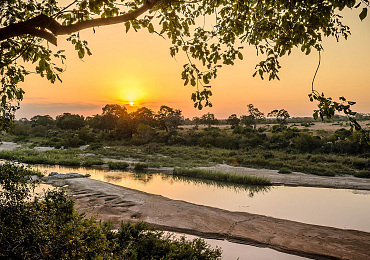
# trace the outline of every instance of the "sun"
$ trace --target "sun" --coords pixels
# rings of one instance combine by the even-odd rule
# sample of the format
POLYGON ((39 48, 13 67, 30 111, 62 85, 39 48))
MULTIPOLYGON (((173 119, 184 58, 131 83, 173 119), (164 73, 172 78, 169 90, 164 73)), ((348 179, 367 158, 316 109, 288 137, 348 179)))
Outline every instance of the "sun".
POLYGON ((129 105, 132 106, 134 105, 134 102, 130 101, 132 102, 129 102, 129 105))

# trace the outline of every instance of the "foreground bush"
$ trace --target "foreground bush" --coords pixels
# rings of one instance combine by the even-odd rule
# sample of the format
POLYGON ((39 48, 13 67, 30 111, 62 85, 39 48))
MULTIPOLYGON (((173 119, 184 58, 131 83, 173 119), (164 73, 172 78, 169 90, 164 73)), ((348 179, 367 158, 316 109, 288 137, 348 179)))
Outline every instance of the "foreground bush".
POLYGON ((271 181, 266 178, 244 175, 238 175, 230 173, 226 173, 214 171, 204 170, 199 169, 179 168, 175 168, 173 172, 174 175, 190 177, 205 179, 210 180, 220 181, 234 183, 250 185, 272 185, 271 181))
POLYGON ((96 224, 94 219, 87 219, 81 214, 75 213, 73 201, 62 191, 56 190, 47 192, 42 195, 32 195, 36 183, 32 182, 30 176, 36 174, 26 168, 8 164, 0 165, 0 259, 220 259, 221 253, 219 249, 212 249, 201 239, 196 239, 192 241, 187 241, 183 238, 174 240, 170 235, 166 235, 162 232, 147 227, 144 223, 132 224, 123 223, 117 232, 111 231, 108 223, 96 224))

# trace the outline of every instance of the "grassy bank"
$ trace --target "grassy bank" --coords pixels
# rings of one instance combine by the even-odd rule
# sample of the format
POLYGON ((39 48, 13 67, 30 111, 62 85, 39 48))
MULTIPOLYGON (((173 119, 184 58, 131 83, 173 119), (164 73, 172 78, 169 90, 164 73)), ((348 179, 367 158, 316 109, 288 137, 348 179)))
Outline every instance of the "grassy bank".
POLYGON ((226 173, 215 171, 211 171, 198 169, 180 168, 175 168, 173 172, 174 176, 181 176, 197 178, 225 182, 240 184, 253 185, 273 185, 269 179, 265 178, 245 175, 238 175, 230 173, 226 173))
POLYGON ((67 149, 65 150, 53 150, 47 151, 25 150, 0 151, 0 158, 7 160, 15 160, 23 163, 34 164, 47 164, 52 165, 75 166, 82 166, 101 165, 105 163, 99 156, 93 155, 86 155, 82 153, 79 149, 67 149))
MULTIPOLYGON (((85 150, 76 149, 58 149, 47 151, 25 150, 0 151, 0 158, 10 160, 18 160, 25 163, 36 164, 56 164, 70 166, 84 166, 99 165, 104 163, 102 158, 136 161, 150 168, 168 167, 191 168, 205 166, 211 166, 224 163, 234 166, 241 166, 255 168, 262 168, 279 170, 283 169, 317 175, 328 176, 332 176, 348 174, 364 178, 369 178, 370 174, 370 161, 367 154, 358 155, 356 156, 336 154, 302 153, 291 150, 282 151, 257 148, 233 150, 213 147, 185 146, 170 146, 153 143, 139 146, 126 145, 118 142, 112 143, 106 142, 104 147, 95 148, 91 147, 85 150)), ((111 169, 125 169, 127 164, 121 162, 117 164, 113 163, 109 164, 111 169)))
POLYGON ((211 166, 224 163, 234 166, 241 166, 255 168, 262 168, 278 170, 284 168, 294 171, 323 176, 332 176, 348 174, 350 175, 359 176, 359 171, 361 176, 368 176, 370 173, 370 161, 367 154, 355 156, 351 155, 311 153, 302 153, 291 150, 284 151, 278 150, 271 150, 260 148, 244 149, 234 150, 211 147, 206 148, 197 146, 170 146, 154 144, 148 144, 139 146, 115 145, 108 145, 110 148, 88 149, 89 153, 95 153, 101 156, 118 159, 127 158, 134 158, 150 165, 173 167, 187 168, 203 166, 211 166))

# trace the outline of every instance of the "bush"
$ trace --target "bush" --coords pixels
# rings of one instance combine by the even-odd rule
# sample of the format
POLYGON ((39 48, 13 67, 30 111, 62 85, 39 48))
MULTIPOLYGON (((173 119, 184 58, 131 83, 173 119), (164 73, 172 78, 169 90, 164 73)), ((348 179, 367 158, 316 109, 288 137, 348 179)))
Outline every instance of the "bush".
POLYGON ((293 172, 289 169, 290 168, 285 167, 281 167, 278 172, 278 173, 285 174, 289 174, 293 172))
POLYGON ((134 164, 134 170, 139 171, 141 171, 148 168, 148 164, 146 163, 138 163, 134 164))
POLYGON ((108 164, 109 168, 112 169, 119 170, 123 170, 127 168, 128 166, 129 168, 129 163, 125 162, 113 162, 109 161, 108 164))
POLYGON ((86 157, 81 164, 81 165, 86 167, 89 166, 96 165, 100 165, 104 164, 104 161, 102 159, 98 158, 92 158, 86 157))
POLYGON ((316 149, 320 148, 323 144, 323 141, 317 136, 313 136, 309 134, 301 134, 301 135, 295 138, 294 139, 294 147, 299 150, 305 152, 311 152, 316 149))
POLYGON ((361 171, 354 173, 354 176, 360 178, 370 178, 370 171, 361 171))

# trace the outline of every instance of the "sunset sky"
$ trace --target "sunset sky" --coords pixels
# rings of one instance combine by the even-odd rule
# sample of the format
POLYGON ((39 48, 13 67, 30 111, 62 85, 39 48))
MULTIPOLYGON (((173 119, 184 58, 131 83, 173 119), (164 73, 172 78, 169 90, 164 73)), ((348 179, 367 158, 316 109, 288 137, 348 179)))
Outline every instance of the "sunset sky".
MULTIPOLYGON (((307 56, 297 50, 291 55, 281 59, 282 68, 279 75, 281 80, 270 81, 252 77, 254 67, 263 57, 257 57, 254 47, 246 46, 244 50, 244 61, 238 61, 235 65, 221 68, 218 79, 211 81, 213 95, 212 100, 213 108, 205 108, 200 111, 194 108, 190 96, 194 89, 190 86, 184 86, 181 77, 182 65, 187 62, 183 54, 178 55, 176 59, 171 58, 169 54, 170 41, 143 30, 138 32, 130 31, 127 35, 123 24, 97 28, 95 35, 91 28, 82 32, 81 37, 87 40, 93 55, 85 57, 83 61, 79 60, 71 44, 65 41, 65 37, 58 37, 58 49, 65 49, 67 57, 66 70, 61 76, 63 83, 52 84, 37 75, 29 75, 21 86, 26 92, 25 97, 17 114, 17 118, 48 114, 54 117, 65 112, 77 113, 87 116, 99 113, 104 105, 115 103, 125 105, 131 110, 143 105, 156 111, 162 104, 181 109, 185 117, 198 116, 208 112, 214 113, 217 118, 226 118, 235 112, 238 116, 245 114, 247 105, 251 103, 266 114, 272 110, 284 108, 293 116, 311 116, 315 105, 307 99, 311 89, 311 82, 318 63, 318 55, 316 51, 307 56), (130 106, 128 102, 134 102, 134 106, 130 106)), ((370 17, 361 22, 358 16, 359 10, 343 12, 345 23, 350 26, 352 34, 346 42, 343 38, 338 44, 335 39, 324 39, 321 65, 315 84, 316 89, 337 100, 339 96, 344 96, 349 100, 357 101, 354 111, 370 113, 370 17)))

